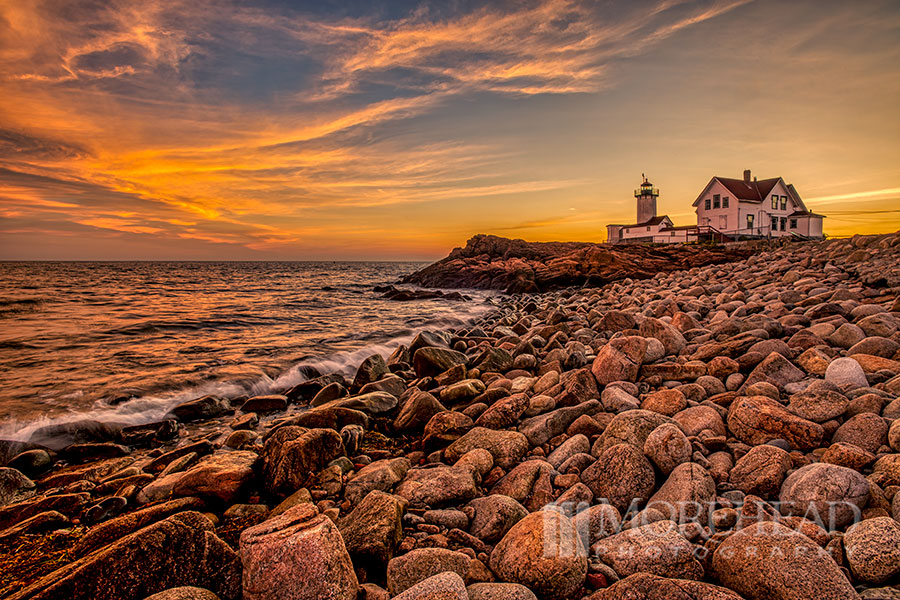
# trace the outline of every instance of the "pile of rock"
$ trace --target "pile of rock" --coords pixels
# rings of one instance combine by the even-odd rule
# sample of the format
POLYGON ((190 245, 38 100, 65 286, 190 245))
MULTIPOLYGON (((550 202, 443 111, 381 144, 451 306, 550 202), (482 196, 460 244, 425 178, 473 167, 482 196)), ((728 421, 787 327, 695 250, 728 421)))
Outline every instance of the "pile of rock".
POLYGON ((21 544, 51 529, 87 527, 69 551, 72 562, 17 591, 11 598, 296 599, 682 599, 763 600, 900 598, 900 593, 900 453, 900 234, 791 245, 735 262, 660 274, 645 280, 507 298, 479 324, 458 332, 423 332, 388 357, 372 356, 361 364, 352 381, 337 373, 310 373, 309 380, 281 394, 231 402, 208 396, 180 406, 164 423, 106 434, 105 441, 79 441, 63 449, 21 448, 0 473, 0 544, 21 544))

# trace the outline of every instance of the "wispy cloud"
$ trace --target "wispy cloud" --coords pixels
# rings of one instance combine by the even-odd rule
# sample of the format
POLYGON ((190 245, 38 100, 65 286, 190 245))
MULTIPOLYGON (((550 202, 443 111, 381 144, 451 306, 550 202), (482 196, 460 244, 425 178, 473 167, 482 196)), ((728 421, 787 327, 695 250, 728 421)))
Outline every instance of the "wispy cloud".
MULTIPOLYGON (((748 4, 751 0, 660 0, 644 3, 597 3, 567 0, 483 4, 469 11, 424 3, 406 14, 301 12, 282 4, 264 5, 212 0, 112 0, 102 3, 75 0, 67 3, 4 3, 0 8, 0 194, 5 210, 23 225, 29 221, 63 229, 62 220, 93 230, 260 247, 311 242, 341 232, 388 230, 391 223, 351 223, 346 211, 442 203, 451 213, 456 202, 570 189, 599 183, 599 179, 565 172, 549 173, 519 160, 524 152, 514 132, 488 141, 456 133, 450 117, 466 125, 466 109, 472 102, 533 102, 595 94, 617 86, 624 62, 651 51, 672 37, 748 4)), ((527 219, 509 230, 584 222, 585 215, 527 219)), ((825 203, 854 196, 818 198, 825 203)))

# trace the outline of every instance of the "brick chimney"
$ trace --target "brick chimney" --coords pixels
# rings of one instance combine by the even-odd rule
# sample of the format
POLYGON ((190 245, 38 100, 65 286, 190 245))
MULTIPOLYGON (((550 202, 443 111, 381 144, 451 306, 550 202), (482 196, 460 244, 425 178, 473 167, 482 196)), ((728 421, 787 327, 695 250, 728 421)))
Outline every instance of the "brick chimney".
POLYGON ((751 179, 751 171, 750 169, 746 169, 743 174, 743 178, 746 183, 749 183, 751 179))

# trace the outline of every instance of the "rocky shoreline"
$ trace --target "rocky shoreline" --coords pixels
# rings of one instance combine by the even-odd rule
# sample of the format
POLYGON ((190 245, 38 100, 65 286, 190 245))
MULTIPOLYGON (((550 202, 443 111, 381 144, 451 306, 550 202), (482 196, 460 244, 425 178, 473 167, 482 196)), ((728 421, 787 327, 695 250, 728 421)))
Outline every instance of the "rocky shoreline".
MULTIPOLYGON (((721 599, 721 600, 900 598, 900 234, 741 249, 634 249, 609 261, 587 245, 564 252, 595 264, 550 261, 522 278, 506 258, 494 271, 464 268, 457 282, 531 292, 500 299, 493 310, 472 328, 422 333, 390 356, 373 355, 361 364, 352 381, 337 373, 307 372, 308 380, 283 393, 231 401, 208 396, 177 406, 164 422, 130 428, 83 422, 43 432, 56 448, 0 441, 0 596, 16 599, 257 600, 257 599, 721 599)), ((490 265, 496 238, 470 242, 474 256, 452 256, 408 283, 448 285, 449 262, 490 265)))

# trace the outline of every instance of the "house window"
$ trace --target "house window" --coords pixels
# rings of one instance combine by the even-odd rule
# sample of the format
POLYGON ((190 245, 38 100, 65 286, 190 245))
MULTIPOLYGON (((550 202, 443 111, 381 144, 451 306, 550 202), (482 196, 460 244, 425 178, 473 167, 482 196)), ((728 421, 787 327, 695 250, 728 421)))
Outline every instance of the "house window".
POLYGON ((677 232, 673 231, 670 233, 670 237, 675 237, 676 233, 677 232))
POLYGON ((777 195, 773 195, 771 199, 771 203, 773 211, 778 209, 778 197, 777 195))
POLYGON ((722 198, 722 207, 726 209, 729 208, 729 197, 726 196, 722 198))
POLYGON ((790 229, 796 229, 797 227, 797 219, 790 219, 790 229))
POLYGON ((747 228, 752 234, 752 230, 754 226, 754 215, 749 213, 746 217, 747 224, 747 228))
POLYGON ((780 222, 780 227, 781 231, 785 231, 786 229, 787 222, 787 218, 785 217, 781 217, 780 222))
POLYGON ((721 204, 720 199, 720 195, 717 194, 713 196, 713 208, 717 209, 720 208, 721 204))
POLYGON ((771 217, 771 231, 777 231, 778 227, 778 218, 776 217, 771 217))
POLYGON ((781 196, 781 210, 783 210, 783 211, 787 209, 787 196, 781 196))
POLYGON ((646 228, 647 231, 650 231, 651 229, 650 225, 649 227, 648 225, 646 228))
POLYGON ((711 201, 708 197, 706 200, 705 198, 705 208, 706 210, 710 210, 711 206, 711 201))

